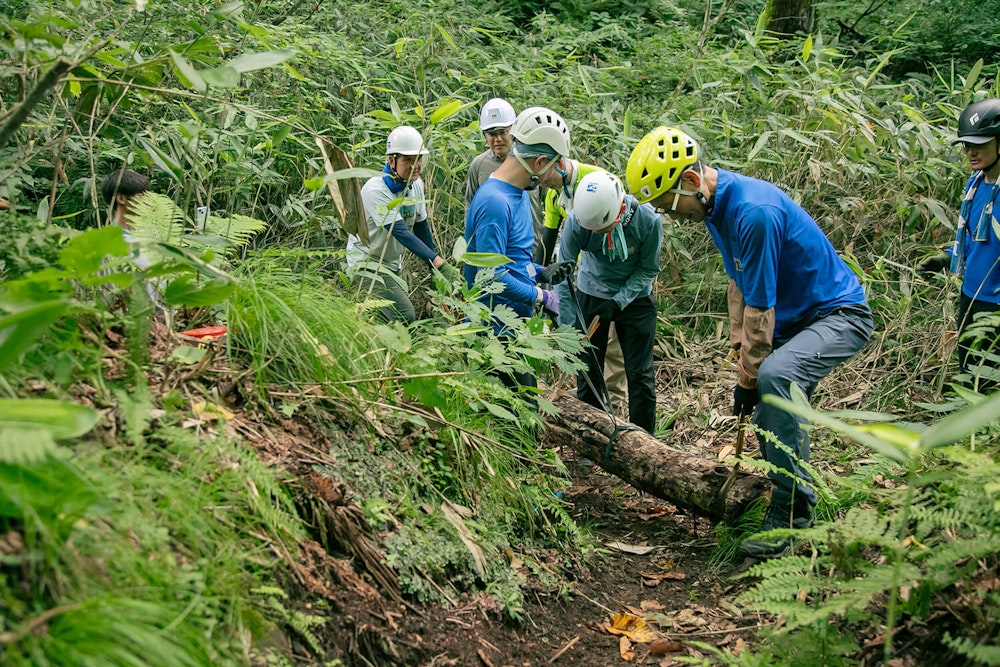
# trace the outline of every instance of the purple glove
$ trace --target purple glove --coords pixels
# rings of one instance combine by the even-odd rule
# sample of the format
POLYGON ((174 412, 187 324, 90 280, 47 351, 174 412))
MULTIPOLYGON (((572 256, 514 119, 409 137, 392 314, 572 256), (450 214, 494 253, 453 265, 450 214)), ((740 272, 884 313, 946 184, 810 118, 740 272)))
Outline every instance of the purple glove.
POLYGON ((559 297, 557 293, 551 290, 541 290, 542 298, 541 304, 544 312, 557 319, 559 315, 559 297))

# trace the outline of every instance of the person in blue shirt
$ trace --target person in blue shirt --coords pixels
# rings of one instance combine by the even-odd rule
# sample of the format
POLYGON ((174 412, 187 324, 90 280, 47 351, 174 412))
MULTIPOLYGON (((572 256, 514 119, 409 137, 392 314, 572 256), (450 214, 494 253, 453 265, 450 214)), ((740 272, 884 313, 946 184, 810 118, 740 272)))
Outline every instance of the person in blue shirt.
POLYGON ((994 389, 998 386, 998 365, 986 356, 1000 354, 997 345, 1000 340, 1000 323, 987 324, 986 329, 977 336, 966 335, 966 331, 979 313, 991 313, 1000 317, 1000 207, 1000 187, 997 182, 1000 172, 1000 99, 990 98, 971 104, 961 113, 958 124, 958 139, 953 143, 962 145, 973 174, 966 184, 954 243, 949 251, 925 260, 919 267, 921 273, 928 274, 947 268, 962 277, 958 314, 958 344, 957 353, 960 371, 972 375, 972 385, 982 392, 994 389))
POLYGON ((651 206, 639 204, 635 197, 626 194, 619 179, 607 171, 594 171, 584 176, 577 185, 574 196, 575 207, 565 223, 559 247, 559 257, 579 257, 577 297, 583 321, 577 325, 588 331, 595 316, 598 324, 589 338, 594 353, 584 353, 589 368, 577 377, 577 397, 584 402, 607 410, 611 406, 602 406, 598 388, 604 381, 604 366, 610 326, 614 324, 623 353, 628 392, 629 420, 652 434, 655 428, 656 402, 653 358, 657 313, 652 287, 659 270, 659 259, 663 236, 661 219, 651 206))
POLYGON ((436 253, 427 213, 424 184, 420 176, 423 158, 429 152, 419 131, 409 126, 397 126, 388 135, 386 147, 387 160, 383 169, 383 175, 370 178, 360 190, 368 233, 368 242, 353 234, 348 236, 346 259, 349 274, 366 296, 389 301, 388 305, 378 311, 385 321, 400 321, 409 324, 416 320, 416 314, 408 293, 407 285, 402 276, 402 252, 404 248, 412 252, 451 281, 460 280, 458 270, 436 253))
MULTIPOLYGON (((774 488, 761 530, 780 527, 803 528, 811 525, 816 497, 810 476, 800 463, 809 461, 809 437, 801 419, 768 403, 760 403, 760 396, 771 394, 788 399, 793 381, 811 398, 819 382, 837 366, 858 352, 870 338, 874 320, 859 281, 809 214, 774 184, 709 166, 700 159, 698 143, 678 128, 659 127, 642 138, 631 154, 626 173, 628 188, 641 201, 674 218, 704 222, 721 254, 730 282, 728 299, 732 346, 739 351, 738 380, 733 393, 733 412, 741 418, 749 414, 760 429, 771 432, 782 447, 766 438, 761 447, 763 457, 778 470, 769 474, 774 488)), ((788 551, 790 539, 747 539, 740 547, 743 555, 766 559, 788 551)))
MULTIPOLYGON (((518 115, 510 131, 513 142, 507 157, 476 191, 466 216, 464 237, 469 252, 502 254, 511 261, 495 269, 495 279, 504 286, 498 294, 486 294, 480 299, 492 309, 503 304, 523 318, 530 317, 536 304, 557 318, 559 311, 559 301, 556 292, 539 287, 536 283, 560 282, 572 269, 573 262, 565 262, 546 269, 532 261, 532 246, 534 241, 533 222, 529 192, 539 186, 561 187, 563 166, 570 148, 570 134, 565 121, 557 113, 542 107, 529 107, 518 115)), ((536 386, 534 377, 526 374, 516 378, 503 378, 507 385, 536 386)), ((471 287, 481 269, 466 263, 464 273, 467 284, 471 287)), ((495 324, 499 336, 505 336, 502 326, 495 324)))

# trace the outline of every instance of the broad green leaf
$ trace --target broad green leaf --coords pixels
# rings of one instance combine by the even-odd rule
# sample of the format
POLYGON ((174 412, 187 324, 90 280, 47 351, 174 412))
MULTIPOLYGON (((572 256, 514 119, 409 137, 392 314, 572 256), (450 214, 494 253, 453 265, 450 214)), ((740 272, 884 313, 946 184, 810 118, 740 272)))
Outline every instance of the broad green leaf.
POLYGON ((925 449, 933 449, 954 443, 964 438, 985 425, 1000 421, 1000 391, 985 400, 949 415, 929 428, 922 434, 920 444, 925 449))
POLYGON ((206 92, 208 86, 191 64, 179 54, 171 49, 170 54, 175 65, 178 77, 183 85, 194 89, 199 92, 206 92))
POLYGON ((243 54, 229 61, 227 65, 232 68, 238 73, 242 73, 264 69, 281 63, 295 56, 297 52, 295 49, 280 49, 271 51, 243 54))
POLYGON ((281 124, 270 137, 270 144, 273 149, 281 145, 288 136, 292 128, 290 124, 281 124))
POLYGON ((436 23, 434 25, 435 27, 446 41, 451 47, 456 49, 458 48, 456 44, 453 39, 443 26, 436 23))
POLYGON ((453 246, 452 255, 453 261, 460 262, 467 249, 467 243, 463 236, 460 236, 456 238, 453 246))
POLYGON ((204 347, 197 347, 181 344, 170 354, 169 359, 185 365, 191 365, 196 364, 203 359, 207 351, 204 347))
POLYGON ((463 105, 461 101, 457 100, 453 100, 441 105, 435 110, 431 116, 430 121, 432 125, 443 121, 460 111, 463 105))
POLYGON ((222 66, 211 69, 203 70, 199 73, 208 85, 220 88, 234 88, 239 85, 240 75, 234 68, 227 66, 222 66))
POLYGON ((115 225, 110 225, 103 227, 89 230, 72 238, 60 252, 60 264, 65 268, 72 278, 91 282, 95 280, 102 282, 101 278, 96 275, 102 267, 102 262, 107 256, 122 257, 128 255, 129 249, 121 228, 115 225))
POLYGON ((49 196, 47 195, 40 199, 36 209, 36 220, 40 222, 47 222, 49 211, 49 196))
POLYGON ((811 407, 801 390, 798 386, 793 384, 792 390, 793 402, 773 395, 765 395, 762 400, 812 422, 826 426, 860 443, 868 446, 878 452, 895 461, 902 463, 908 461, 907 453, 869 433, 864 432, 811 407))
POLYGON ((445 336, 478 335, 490 330, 489 327, 473 325, 471 322, 464 322, 459 324, 448 327, 445 332, 445 336))
POLYGON ((768 140, 773 133, 774 132, 769 130, 762 133, 758 138, 746 159, 747 163, 751 162, 756 156, 766 145, 768 140))
POLYGON ((423 377, 408 379, 403 385, 404 395, 429 407, 443 409, 447 407, 447 399, 439 385, 439 378, 433 377, 423 377))
POLYGON ((325 182, 325 177, 315 177, 304 180, 304 185, 306 189, 312 192, 316 192, 324 186, 325 182))
POLYGON ((458 260, 477 267, 486 268, 494 268, 511 263, 512 260, 502 254, 496 253, 464 252, 458 260))
POLYGON ((487 411, 500 418, 513 422, 517 422, 518 418, 511 412, 501 406, 493 404, 487 401, 483 404, 487 411))
POLYGON ((395 125, 399 123, 399 118, 391 113, 382 110, 375 110, 368 112, 367 116, 368 115, 395 125))
POLYGON ((183 171, 175 158, 164 151, 144 137, 138 137, 138 141, 153 161, 163 172, 171 177, 179 183, 183 183, 183 171))
POLYGON ((919 446, 920 438, 920 433, 916 431, 894 424, 880 423, 859 425, 855 427, 859 431, 872 434, 884 441, 906 450, 911 451, 919 446))
POLYGON ((53 399, 37 398, 33 399, 0 399, 0 430, 9 428, 18 429, 37 429, 46 431, 56 438, 74 438, 82 436, 91 430, 97 422, 99 414, 95 409, 72 402, 53 399))
POLYGON ((804 42, 802 54, 802 58, 803 62, 808 62, 813 46, 812 34, 808 34, 804 42))
POLYGON ((783 128, 779 133, 789 137, 802 144, 812 147, 818 147, 815 142, 796 131, 789 128, 783 128))
MULTIPOLYGON (((154 244, 155 249, 160 253, 174 262, 216 279, 235 283, 235 279, 220 268, 212 265, 204 258, 197 255, 187 249, 163 242, 154 244)), ((166 272, 156 270, 158 265, 155 265, 144 273, 150 277, 164 275, 173 272, 173 268, 166 272)))
POLYGON ((237 0, 214 8, 210 11, 213 15, 221 19, 232 17, 237 17, 241 14, 244 7, 244 2, 237 0))
POLYGON ((0 369, 4 368, 17 359, 22 352, 29 347, 32 342, 46 332, 51 325, 62 317, 68 308, 68 303, 59 299, 40 303, 0 318, 0 369))
POLYGON ((197 282, 192 275, 183 275, 169 283, 163 293, 164 298, 168 304, 195 307, 211 306, 220 303, 229 297, 235 290, 236 286, 235 282, 227 280, 213 279, 197 282))
POLYGON ((979 78, 980 73, 984 64, 983 60, 979 59, 973 66, 965 80, 964 86, 964 90, 968 91, 973 89, 979 78))

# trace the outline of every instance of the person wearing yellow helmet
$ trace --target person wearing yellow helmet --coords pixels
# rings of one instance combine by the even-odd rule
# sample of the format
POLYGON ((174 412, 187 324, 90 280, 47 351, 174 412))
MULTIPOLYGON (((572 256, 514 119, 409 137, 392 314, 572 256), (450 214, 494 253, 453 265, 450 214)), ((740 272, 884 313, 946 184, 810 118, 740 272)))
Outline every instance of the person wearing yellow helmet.
MULTIPOLYGON (((752 414, 755 425, 777 437, 761 443, 762 456, 777 469, 769 474, 774 488, 762 531, 782 527, 803 528, 811 525, 816 496, 813 482, 803 464, 809 460, 809 437, 801 419, 769 403, 760 403, 760 395, 773 394, 789 400, 793 381, 811 398, 818 383, 834 368, 858 352, 871 336, 873 317, 857 277, 840 257, 812 217, 776 185, 705 164, 697 141, 676 127, 658 127, 642 138, 633 150, 626 169, 627 188, 640 200, 675 219, 704 223, 720 253, 730 281, 728 298, 732 346, 739 351, 738 380, 733 393, 733 412, 740 417, 752 414)), ((775 557, 789 550, 790 539, 750 539, 740 545, 743 555, 759 558, 775 557)))

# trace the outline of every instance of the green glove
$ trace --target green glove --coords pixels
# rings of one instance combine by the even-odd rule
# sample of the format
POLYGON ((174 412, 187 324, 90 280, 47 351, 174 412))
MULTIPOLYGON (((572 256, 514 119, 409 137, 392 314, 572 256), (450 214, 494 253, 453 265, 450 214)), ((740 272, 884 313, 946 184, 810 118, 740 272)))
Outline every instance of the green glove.
POLYGON ((461 273, 457 268, 446 262, 435 268, 444 276, 444 278, 450 283, 454 283, 463 280, 463 277, 461 273))

